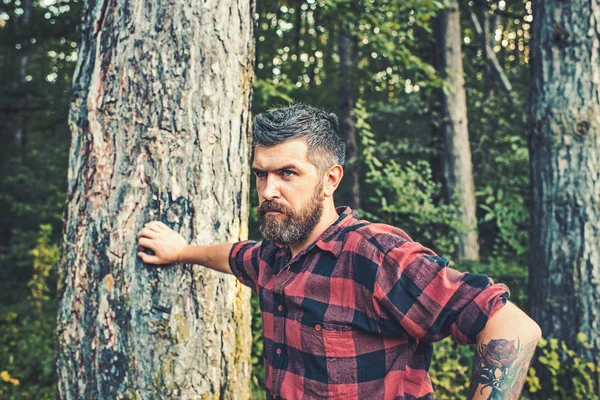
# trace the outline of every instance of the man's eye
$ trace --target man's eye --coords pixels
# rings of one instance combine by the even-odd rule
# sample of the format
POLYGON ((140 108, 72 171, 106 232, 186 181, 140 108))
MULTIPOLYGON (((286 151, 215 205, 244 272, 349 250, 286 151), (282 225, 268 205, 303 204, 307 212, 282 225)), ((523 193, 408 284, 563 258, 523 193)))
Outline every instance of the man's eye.
POLYGON ((259 178, 264 178, 266 176, 266 172, 260 171, 256 171, 255 174, 256 177, 259 178))
POLYGON ((289 178, 293 176, 294 174, 294 172, 288 170, 284 170, 283 172, 283 176, 289 178))

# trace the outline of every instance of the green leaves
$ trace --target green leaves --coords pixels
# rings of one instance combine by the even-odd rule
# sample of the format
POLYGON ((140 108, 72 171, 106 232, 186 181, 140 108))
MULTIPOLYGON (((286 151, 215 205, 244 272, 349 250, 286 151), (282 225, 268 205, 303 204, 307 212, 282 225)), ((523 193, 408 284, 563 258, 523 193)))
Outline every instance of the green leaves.
POLYGON ((55 389, 56 375, 54 365, 55 355, 54 351, 53 334, 55 328, 57 304, 56 299, 50 299, 40 304, 31 300, 26 300, 21 303, 10 307, 0 306, 0 356, 0 371, 6 371, 5 377, 9 376, 10 380, 0 380, 0 397, 9 398, 49 400, 56 398, 55 389))
MULTIPOLYGON (((498 233, 495 237, 494 250, 493 255, 497 257, 510 257, 511 254, 524 255, 528 249, 528 233, 529 211, 525 203, 525 198, 523 194, 519 192, 522 188, 518 186, 513 188, 506 184, 506 191, 502 188, 495 189, 491 183, 476 192, 478 202, 478 206, 481 211, 480 223, 492 225, 497 229, 498 233)), ((501 176, 493 185, 503 184, 501 176)))
POLYGON ((377 151, 381 145, 377 145, 367 123, 364 119, 364 109, 359 106, 355 115, 363 149, 363 158, 367 171, 363 192, 376 194, 366 198, 364 214, 369 219, 394 225, 406 231, 416 240, 444 255, 450 256, 454 249, 453 230, 461 224, 455 219, 454 206, 441 203, 441 185, 433 181, 431 167, 427 161, 407 162, 402 165, 393 160, 381 161, 377 151))
POLYGON ((262 322, 258 295, 252 291, 251 299, 252 313, 252 346, 251 357, 252 369, 251 382, 252 398, 256 400, 259 399, 264 399, 265 393, 264 371, 263 358, 263 345, 262 322))
MULTIPOLYGON (((554 398, 565 399, 569 398, 598 400, 599 396, 594 391, 593 377, 598 370, 598 366, 592 362, 588 362, 579 354, 564 342, 553 338, 549 339, 542 339, 538 345, 539 350, 537 359, 539 371, 532 367, 527 378, 527 383, 532 393, 542 392, 545 398, 554 398), (540 384, 539 374, 549 375, 549 381, 544 385, 540 384), (563 383, 567 381, 572 382, 572 387, 564 387, 563 383)), ((589 345, 587 336, 580 332, 577 336, 577 340, 586 349, 589 345)))
POLYGON ((449 337, 436 343, 430 371, 430 376, 435 389, 436 398, 447 399, 466 399, 470 380, 470 368, 474 353, 473 347, 459 345, 453 338, 449 337))

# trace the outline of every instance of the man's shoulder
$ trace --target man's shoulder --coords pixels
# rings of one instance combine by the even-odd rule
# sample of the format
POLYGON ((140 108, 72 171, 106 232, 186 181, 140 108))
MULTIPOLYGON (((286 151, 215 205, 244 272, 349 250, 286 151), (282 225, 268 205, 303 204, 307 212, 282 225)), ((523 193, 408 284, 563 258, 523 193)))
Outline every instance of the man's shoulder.
POLYGON ((348 242, 358 241, 358 246, 386 254, 391 250, 400 246, 408 242, 413 242, 409 235, 399 228, 383 223, 372 222, 364 220, 356 220, 344 228, 347 232, 346 237, 348 242))

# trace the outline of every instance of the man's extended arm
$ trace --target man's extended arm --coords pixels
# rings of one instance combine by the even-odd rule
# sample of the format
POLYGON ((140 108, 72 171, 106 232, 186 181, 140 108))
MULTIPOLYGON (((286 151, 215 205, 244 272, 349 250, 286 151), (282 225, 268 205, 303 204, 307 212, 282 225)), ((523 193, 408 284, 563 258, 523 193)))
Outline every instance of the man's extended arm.
POLYGON ((512 303, 509 302, 490 318, 485 327, 478 336, 473 365, 473 371, 469 399, 518 399, 523 386, 529 365, 541 335, 541 331, 538 325, 522 311, 512 303))
POLYGON ((154 264, 186 263, 193 264, 199 264, 217 271, 230 274, 232 273, 229 265, 229 254, 233 244, 227 243, 205 246, 201 246, 188 244, 182 236, 161 222, 155 221, 146 224, 142 230, 138 233, 138 255, 145 263, 154 264), (143 251, 149 248, 155 255, 148 254, 143 251))

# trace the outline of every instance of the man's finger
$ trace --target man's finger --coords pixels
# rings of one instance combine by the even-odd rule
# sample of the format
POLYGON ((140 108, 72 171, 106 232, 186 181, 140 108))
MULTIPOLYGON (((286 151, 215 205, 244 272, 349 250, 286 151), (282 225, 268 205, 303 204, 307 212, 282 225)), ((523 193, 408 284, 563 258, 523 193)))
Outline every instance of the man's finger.
POLYGON ((137 234, 138 239, 142 237, 151 238, 156 238, 158 235, 158 233, 146 227, 139 231, 138 236, 137 234))
POLYGON ((144 229, 148 229, 154 232, 158 233, 163 230, 162 229, 158 224, 154 223, 148 223, 144 229))
POLYGON ((162 231, 167 226, 162 223, 163 222, 157 221, 152 221, 147 224, 147 227, 152 229, 158 232, 162 231))
POLYGON ((141 237, 138 241, 138 246, 141 246, 147 249, 154 251, 154 244, 151 239, 145 237, 141 237))
POLYGON ((159 259, 157 256, 152 256, 147 254, 143 252, 138 252, 138 256, 141 258, 144 263, 153 264, 158 264, 160 260, 159 259))
POLYGON ((166 229, 170 229, 168 226, 160 221, 152 221, 145 225, 149 226, 147 227, 152 227, 153 229, 158 231, 158 232, 162 231, 166 229))

